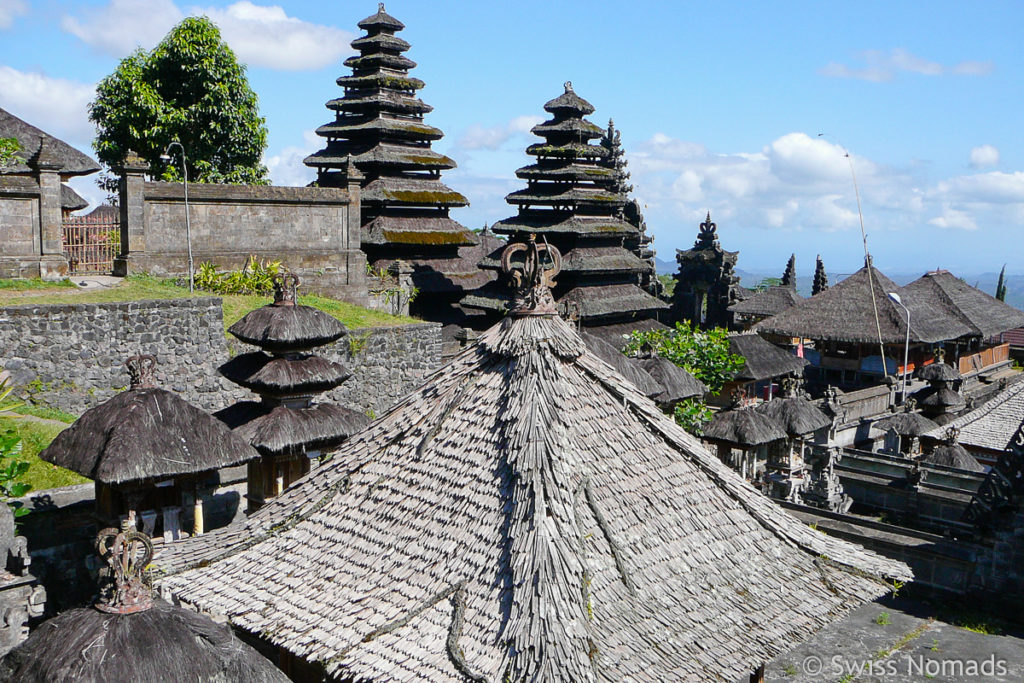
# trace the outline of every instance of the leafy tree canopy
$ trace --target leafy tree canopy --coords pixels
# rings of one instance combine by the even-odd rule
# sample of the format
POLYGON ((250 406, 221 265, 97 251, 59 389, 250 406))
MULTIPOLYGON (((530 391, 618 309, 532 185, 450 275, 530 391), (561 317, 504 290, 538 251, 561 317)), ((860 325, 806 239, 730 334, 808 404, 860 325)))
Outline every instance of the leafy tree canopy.
POLYGON ((756 292, 764 291, 770 287, 781 286, 783 282, 782 278, 769 277, 761 280, 752 290, 756 292))
POLYGON ((20 144, 16 138, 6 138, 0 137, 0 171, 14 164, 17 153, 22 150, 20 144))
POLYGON ((257 97, 250 87, 243 67, 222 39, 218 28, 207 17, 189 17, 174 27, 152 51, 138 50, 121 61, 115 71, 98 83, 96 99, 90 104, 90 118, 99 128, 94 148, 100 161, 109 166, 117 165, 131 149, 149 163, 154 176, 173 181, 181 178, 181 151, 176 146, 170 152, 172 160, 166 163, 159 158, 172 141, 180 141, 186 150, 189 181, 210 183, 267 184, 267 170, 261 161, 267 138, 265 119, 259 115, 257 97))
POLYGON ((725 383, 741 369, 745 361, 742 356, 730 352, 727 329, 719 328, 703 330, 691 325, 688 321, 677 322, 674 329, 665 330, 633 331, 627 340, 624 351, 628 355, 636 355, 648 349, 681 367, 705 384, 713 394, 717 395, 725 383))

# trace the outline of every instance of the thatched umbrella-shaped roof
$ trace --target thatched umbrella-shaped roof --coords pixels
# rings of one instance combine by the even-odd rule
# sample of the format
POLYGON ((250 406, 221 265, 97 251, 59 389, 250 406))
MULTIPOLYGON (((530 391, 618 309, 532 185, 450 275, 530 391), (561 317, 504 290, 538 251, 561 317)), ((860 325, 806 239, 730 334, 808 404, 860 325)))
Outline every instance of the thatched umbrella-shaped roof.
POLYGON ((789 374, 802 375, 804 367, 808 364, 807 359, 798 357, 767 341, 754 332, 729 335, 730 352, 744 357, 744 365, 736 374, 735 379, 747 381, 756 381, 783 376, 789 374))
POLYGON ((211 415, 193 406, 173 393, 153 386, 152 377, 156 361, 152 355, 131 357, 127 362, 132 378, 130 388, 86 412, 39 454, 41 459, 105 484, 116 484, 202 472, 240 464, 259 457, 255 450, 211 415))
POLYGON ((257 346, 269 352, 284 351, 290 352, 318 347, 333 342, 347 334, 347 329, 339 320, 315 308, 295 303, 294 299, 277 299, 273 304, 254 309, 227 330, 243 342, 257 346))
POLYGON ((876 421, 872 426, 885 431, 893 429, 901 436, 919 437, 926 433, 939 427, 935 422, 917 412, 900 412, 876 421))
POLYGON ((244 401, 228 407, 213 415, 232 430, 235 435, 250 443, 263 455, 295 455, 315 450, 320 451, 331 450, 369 423, 369 417, 358 411, 334 404, 320 403, 304 408, 296 408, 264 402, 244 401))
POLYGON ((648 358, 639 358, 635 360, 662 388, 661 392, 651 397, 659 404, 667 404, 697 396, 703 396, 708 390, 707 386, 688 372, 665 358, 658 356, 653 356, 648 358))
POLYGON ((735 408, 735 409, 719 411, 703 429, 702 438, 743 448, 749 448, 788 438, 788 434, 778 421, 751 408, 735 408))
POLYGON ((958 442, 959 430, 954 427, 949 427, 946 432, 946 439, 940 444, 936 446, 932 452, 921 461, 926 464, 957 468, 975 472, 984 472, 985 468, 958 442))
POLYGON ((735 680, 856 607, 886 592, 884 577, 909 578, 907 566, 809 529, 745 483, 610 366, 593 355, 570 326, 558 317, 536 257, 528 259, 517 309, 378 420, 346 442, 327 463, 252 515, 238 545, 228 542, 201 567, 163 578, 162 589, 201 609, 224 615, 235 625, 324 668, 326 675, 343 680, 404 681, 598 681, 735 680))
POLYGON ((956 412, 966 407, 966 399, 960 394, 952 389, 946 381, 941 383, 934 383, 916 392, 912 396, 920 407, 936 412, 956 412))
POLYGON ((120 573, 116 580, 121 590, 108 590, 96 605, 69 610, 45 622, 33 631, 27 640, 0 660, 0 680, 24 683, 107 683, 117 681, 232 683, 287 683, 288 678, 255 650, 238 639, 227 625, 217 624, 207 617, 152 597, 150 589, 138 577, 153 553, 149 539, 139 532, 127 531, 115 536, 117 530, 107 529, 100 535, 121 543, 116 561, 120 565, 124 551, 130 549, 135 556, 128 560, 128 574, 120 573))
POLYGON ((813 403, 802 396, 791 396, 778 398, 759 404, 754 410, 764 416, 769 418, 778 424, 791 436, 805 436, 815 431, 831 425, 832 420, 813 403))
POLYGON ((269 356, 259 351, 234 357, 219 368, 220 373, 233 382, 261 394, 321 393, 341 385, 351 374, 343 365, 315 355, 303 355, 287 358, 269 356))
POLYGON ((934 362, 920 368, 917 372, 918 378, 924 380, 932 382, 953 382, 961 379, 961 375, 957 369, 943 362, 934 362))

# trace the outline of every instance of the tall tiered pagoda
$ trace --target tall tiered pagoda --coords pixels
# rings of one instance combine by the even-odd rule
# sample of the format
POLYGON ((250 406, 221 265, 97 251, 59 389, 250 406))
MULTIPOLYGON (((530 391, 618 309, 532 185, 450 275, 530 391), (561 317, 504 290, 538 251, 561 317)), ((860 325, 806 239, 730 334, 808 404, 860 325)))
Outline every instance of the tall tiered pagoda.
MULTIPOLYGON (((510 241, 526 241, 530 235, 557 248, 563 254, 562 277, 554 292, 561 314, 590 328, 592 332, 621 343, 621 335, 632 329, 648 329, 661 326, 656 317, 667 305, 641 288, 642 276, 649 273, 651 267, 625 244, 640 241, 640 229, 623 218, 623 209, 629 202, 608 147, 590 142, 606 135, 604 130, 583 117, 594 112, 594 107, 575 93, 570 82, 565 84, 565 93, 543 105, 553 118, 531 129, 545 141, 529 146, 526 153, 537 158, 536 163, 516 170, 516 176, 527 181, 527 188, 507 195, 506 202, 519 208, 517 215, 494 224, 494 232, 509 236, 510 241)), ((506 311, 511 293, 505 282, 494 282, 463 299, 463 305, 498 312, 506 311)), ((500 269, 500 258, 494 253, 480 264, 491 271, 500 269)))
POLYGON ((394 34, 406 26, 386 12, 381 2, 378 12, 357 24, 367 34, 350 43, 360 54, 343 62, 353 73, 336 79, 345 94, 325 105, 336 114, 334 120, 318 128, 316 133, 327 140, 327 146, 303 160, 306 165, 316 169, 319 186, 345 186, 344 168, 349 154, 362 175, 362 226, 361 245, 374 269, 388 268, 398 258, 412 266, 412 279, 420 294, 412 303, 413 313, 445 322, 456 312, 450 306, 463 292, 485 284, 492 275, 476 268, 480 254, 460 255, 460 248, 470 248, 478 244, 475 234, 449 217, 449 208, 467 206, 467 198, 440 182, 440 172, 457 167, 453 159, 431 150, 431 143, 444 137, 442 131, 423 122, 423 116, 434 109, 415 95, 425 84, 407 73, 417 64, 403 55, 411 45, 394 34))

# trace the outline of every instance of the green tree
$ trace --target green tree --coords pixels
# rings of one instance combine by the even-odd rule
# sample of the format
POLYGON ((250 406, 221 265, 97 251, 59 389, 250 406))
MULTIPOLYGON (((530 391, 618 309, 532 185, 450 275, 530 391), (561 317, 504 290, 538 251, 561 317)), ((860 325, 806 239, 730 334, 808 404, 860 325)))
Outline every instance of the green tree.
POLYGON ((727 329, 719 328, 702 330, 694 326, 688 321, 677 322, 674 329, 664 330, 636 331, 631 333, 623 350, 628 355, 634 356, 648 350, 671 361, 704 383, 712 394, 717 395, 725 383, 743 367, 744 361, 743 357, 730 352, 727 329))
POLYGON ((1001 301, 1005 301, 1007 290, 1005 282, 1005 263, 1000 272, 996 288, 995 298, 1001 301))
POLYGON ((780 286, 784 283, 782 278, 769 277, 763 279, 754 286, 753 291, 758 292, 766 290, 770 287, 780 286))
MULTIPOLYGON (((109 166, 117 165, 131 149, 150 164, 153 175, 170 181, 180 180, 181 162, 178 148, 171 149, 172 161, 164 162, 160 158, 171 141, 180 141, 186 150, 189 180, 208 183, 267 184, 267 170, 261 161, 267 138, 266 120, 259 115, 257 97, 250 87, 244 70, 229 47, 223 42, 218 28, 207 17, 189 17, 174 27, 152 51, 138 50, 121 61, 113 73, 98 83, 96 99, 90 104, 90 118, 99 130, 93 146, 100 161, 109 166)), ((109 179, 100 183, 112 190, 109 179)))
POLYGON ((0 171, 1 171, 14 164, 16 159, 17 153, 21 150, 21 146, 16 138, 6 138, 0 137, 0 171))

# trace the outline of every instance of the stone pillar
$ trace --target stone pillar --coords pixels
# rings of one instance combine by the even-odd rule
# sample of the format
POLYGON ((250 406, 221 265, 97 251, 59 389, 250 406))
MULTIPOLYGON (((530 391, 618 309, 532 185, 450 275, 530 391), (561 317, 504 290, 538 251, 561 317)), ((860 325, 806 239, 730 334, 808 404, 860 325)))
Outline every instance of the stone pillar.
POLYGON ((346 161, 345 172, 347 181, 346 188, 349 198, 349 203, 347 209, 347 218, 345 246, 348 250, 348 284, 357 286, 364 294, 360 297, 354 297, 352 301, 365 305, 369 304, 369 293, 366 273, 367 265, 365 254, 361 249, 361 184, 365 176, 358 170, 350 155, 346 161))
POLYGON ((149 169, 149 165, 130 149, 117 171, 120 173, 119 184, 120 233, 120 254, 115 258, 113 273, 118 276, 126 276, 129 272, 129 263, 145 256, 146 249, 145 238, 145 197, 144 192, 145 174, 149 169))
POLYGON ((37 172, 40 191, 39 223, 40 231, 40 259, 39 263, 40 277, 44 280, 60 280, 68 276, 68 262, 63 250, 62 235, 61 182, 59 171, 64 166, 56 155, 48 138, 43 138, 38 152, 31 163, 37 172))

